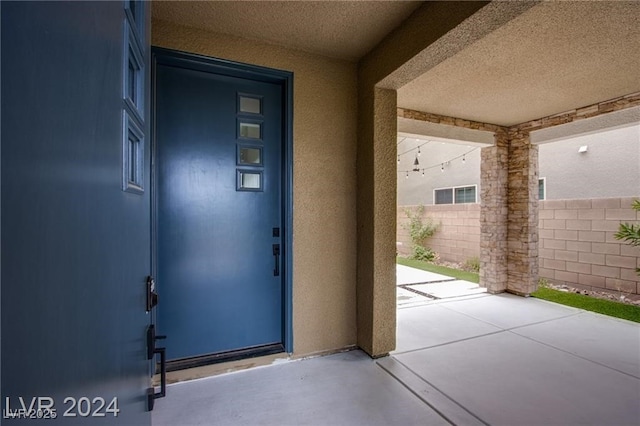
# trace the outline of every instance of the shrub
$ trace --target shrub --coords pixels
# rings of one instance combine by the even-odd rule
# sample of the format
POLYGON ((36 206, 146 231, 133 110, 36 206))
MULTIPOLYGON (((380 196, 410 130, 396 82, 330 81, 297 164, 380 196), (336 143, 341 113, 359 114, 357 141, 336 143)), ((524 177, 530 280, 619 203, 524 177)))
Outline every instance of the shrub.
POLYGON ((473 257, 466 260, 463 266, 464 271, 479 273, 480 269, 480 262, 478 258, 477 257, 473 257))
POLYGON ((414 245, 413 247, 412 254, 410 258, 415 260, 419 260, 427 262, 431 262, 436 261, 438 257, 436 252, 429 248, 424 247, 420 245, 414 245))
POLYGON ((405 209, 404 211, 409 219, 409 223, 402 225, 409 233, 413 246, 412 249, 411 259, 432 262, 436 260, 438 256, 432 249, 425 247, 425 241, 437 231, 438 224, 435 224, 431 218, 423 218, 424 212, 424 205, 419 205, 415 210, 405 209))
POLYGON ((426 239, 434 235, 438 228, 438 224, 435 224, 431 218, 427 218, 423 219, 424 209, 424 205, 420 205, 413 211, 410 209, 403 210, 409 219, 409 223, 402 226, 408 231, 413 244, 423 246, 426 239))
MULTIPOLYGON (((632 246, 640 247, 640 224, 620 223, 618 231, 614 236, 616 239, 625 241, 628 244, 632 246)), ((636 211, 640 211, 640 200, 635 200, 632 204, 632 208, 636 211)), ((640 275, 640 268, 636 268, 636 272, 640 275)))

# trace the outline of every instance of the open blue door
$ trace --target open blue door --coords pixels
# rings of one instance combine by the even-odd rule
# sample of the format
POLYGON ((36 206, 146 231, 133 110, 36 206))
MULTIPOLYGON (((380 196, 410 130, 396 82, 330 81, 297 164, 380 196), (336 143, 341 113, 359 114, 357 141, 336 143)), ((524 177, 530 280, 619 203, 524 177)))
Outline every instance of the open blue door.
POLYGON ((286 85, 280 80, 237 68, 228 63, 217 63, 158 49, 154 55, 155 176, 156 180, 157 269, 158 291, 162 301, 158 307, 158 328, 167 335, 166 346, 170 369, 182 368, 237 358, 284 351, 287 330, 286 311, 287 303, 285 255, 286 241, 285 166, 286 138, 285 111, 286 85))
POLYGON ((151 425, 147 402, 150 374, 145 335, 150 318, 145 308, 146 279, 150 272, 150 182, 147 109, 149 12, 141 2, 1 2, 1 97, 1 208, 1 293, 1 384, 3 424, 21 423, 18 417, 52 417, 55 409, 55 420, 41 420, 43 424, 151 425))

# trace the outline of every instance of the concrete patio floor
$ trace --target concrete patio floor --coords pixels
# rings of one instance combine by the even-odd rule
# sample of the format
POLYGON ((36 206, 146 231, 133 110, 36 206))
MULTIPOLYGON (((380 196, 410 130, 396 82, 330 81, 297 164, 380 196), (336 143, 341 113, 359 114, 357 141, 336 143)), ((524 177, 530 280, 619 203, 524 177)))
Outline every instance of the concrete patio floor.
POLYGON ((153 425, 442 425, 640 425, 640 325, 531 298, 523 298, 507 294, 497 295, 482 294, 398 308, 397 350, 385 358, 373 360, 358 350, 305 360, 285 361, 262 367, 168 386, 167 398, 157 401, 153 417, 153 425))

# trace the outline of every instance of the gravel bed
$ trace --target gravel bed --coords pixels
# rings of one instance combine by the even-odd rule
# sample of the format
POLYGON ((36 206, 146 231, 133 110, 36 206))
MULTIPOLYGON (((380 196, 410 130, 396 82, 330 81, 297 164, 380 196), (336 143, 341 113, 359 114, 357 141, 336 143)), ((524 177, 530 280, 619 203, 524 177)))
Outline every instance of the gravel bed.
MULTIPOLYGON (((556 284, 543 280, 545 281, 543 285, 552 289, 564 292, 568 292, 580 294, 601 299, 605 299, 632 305, 640 306, 640 295, 634 294, 629 294, 621 292, 598 290, 589 290, 582 288, 573 287, 566 284, 556 284)), ((438 265, 460 270, 465 270, 464 265, 465 264, 445 261, 437 261, 438 265)))

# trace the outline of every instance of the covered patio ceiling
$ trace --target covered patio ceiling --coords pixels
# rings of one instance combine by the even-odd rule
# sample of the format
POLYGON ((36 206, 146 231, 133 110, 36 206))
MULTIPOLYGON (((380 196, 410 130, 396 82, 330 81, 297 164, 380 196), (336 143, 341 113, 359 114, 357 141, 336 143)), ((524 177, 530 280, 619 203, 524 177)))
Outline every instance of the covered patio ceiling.
MULTIPOLYGON (((640 2, 607 1, 595 2, 552 1, 539 3, 499 28, 428 70, 422 75, 398 90, 398 107, 507 126, 551 115, 640 91, 640 2)), ((351 61, 359 60, 423 3, 403 1, 341 1, 251 2, 221 1, 199 2, 184 1, 170 2, 153 2, 153 18, 234 36, 264 41, 325 56, 351 61)))

